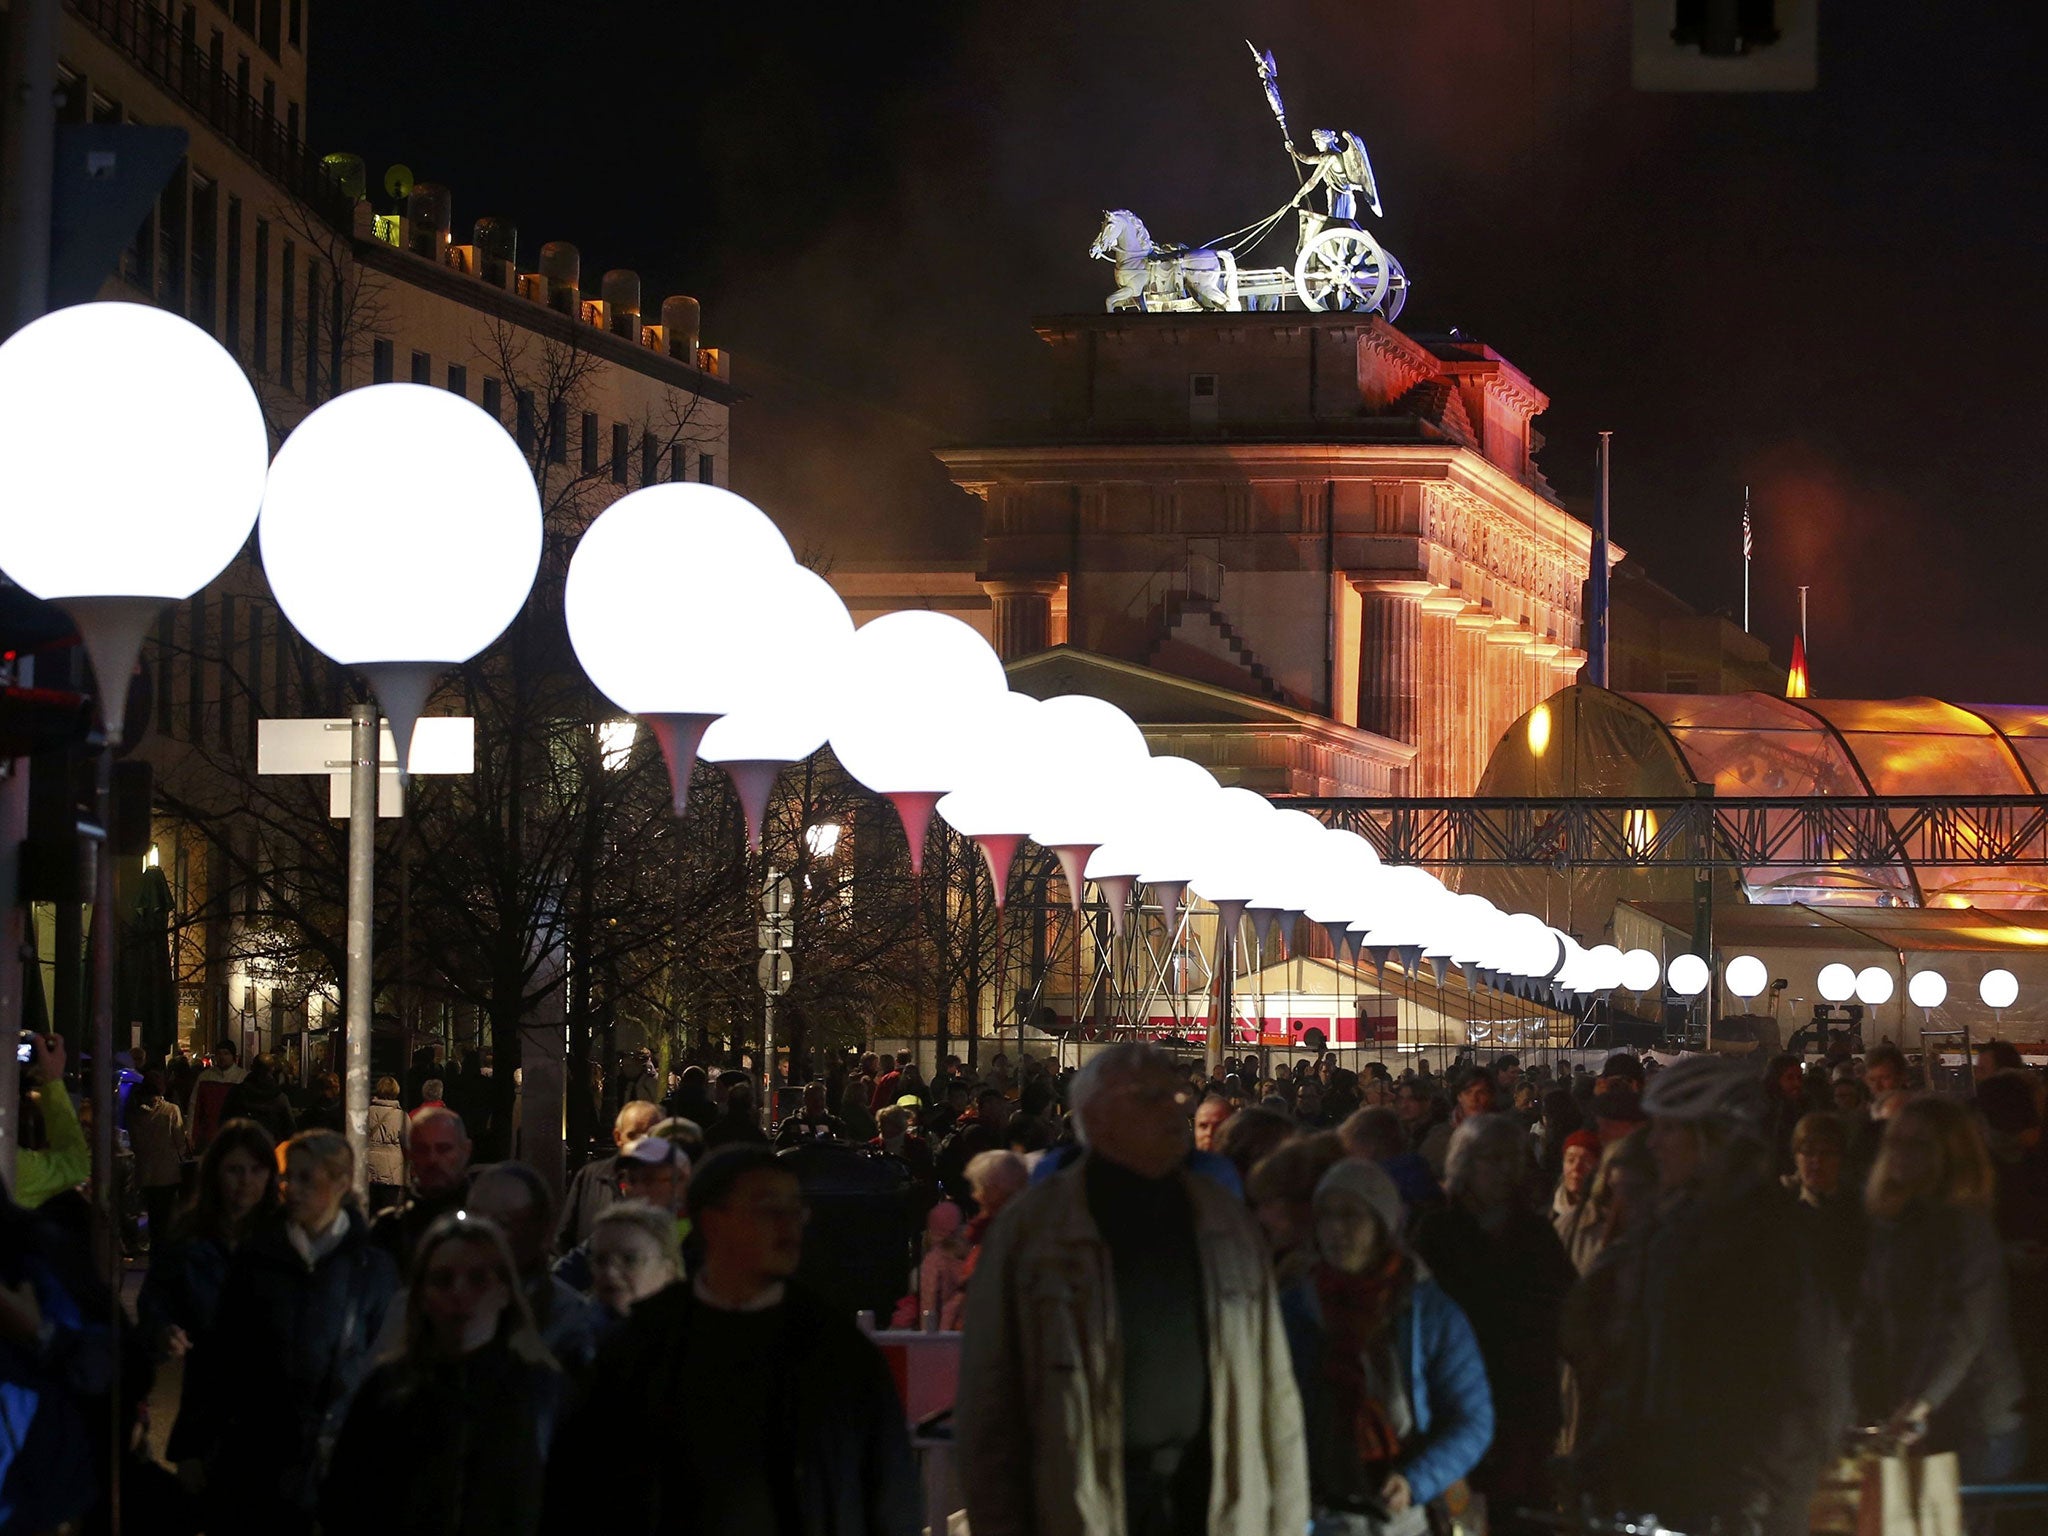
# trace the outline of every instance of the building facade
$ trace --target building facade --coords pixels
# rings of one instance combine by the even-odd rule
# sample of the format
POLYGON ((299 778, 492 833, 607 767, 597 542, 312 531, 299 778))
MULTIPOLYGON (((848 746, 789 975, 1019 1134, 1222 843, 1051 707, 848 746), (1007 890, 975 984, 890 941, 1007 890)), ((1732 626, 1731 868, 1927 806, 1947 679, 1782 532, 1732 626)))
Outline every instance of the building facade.
MULTIPOLYGON (((729 483, 730 357, 701 345, 697 301, 676 295, 643 309, 638 275, 617 269, 586 285, 577 248, 561 241, 526 250, 509 218, 482 217, 464 240, 447 188, 366 174, 354 156, 314 154, 306 106, 313 18, 308 0, 70 0, 62 21, 58 112, 63 121, 183 126, 190 147, 101 296, 157 304, 202 325, 245 365, 278 442, 307 413, 338 392, 374 382, 409 381, 459 393, 496 417, 529 454, 552 525, 573 530, 627 490, 666 479, 729 483)), ((153 854, 170 884, 181 1034, 202 1041, 237 1032, 258 1048, 274 1048, 339 998, 334 977, 281 976, 254 953, 267 902, 263 818, 236 810, 237 786, 253 768, 258 720, 305 713, 298 675, 282 654, 283 624, 251 545, 211 587, 165 615, 147 652, 151 729, 143 747, 166 799, 221 808, 200 818, 157 814, 153 854)), ((49 938, 59 925, 38 915, 48 970, 59 964, 49 938)))
POLYGON ((1562 507, 1535 463, 1546 396, 1498 352, 1462 338, 1410 338, 1375 315, 1247 313, 1060 317, 1037 326, 1054 355, 1056 398, 1045 418, 939 454, 951 476, 984 502, 990 635, 1007 661, 1060 644, 1249 696, 1405 749, 1332 778, 1387 782, 1388 793, 1470 794, 1498 735, 1526 709, 1571 681, 1583 663, 1580 604, 1591 551, 1591 531, 1562 507))

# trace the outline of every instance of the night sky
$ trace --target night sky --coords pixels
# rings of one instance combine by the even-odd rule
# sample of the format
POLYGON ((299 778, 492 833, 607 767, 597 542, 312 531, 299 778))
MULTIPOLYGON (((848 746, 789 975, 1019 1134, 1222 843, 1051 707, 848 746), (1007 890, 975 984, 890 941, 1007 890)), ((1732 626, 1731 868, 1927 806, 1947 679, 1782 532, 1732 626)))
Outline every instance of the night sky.
POLYGON ((1241 37, 1277 53, 1292 125, 1352 128, 1369 142, 1386 209, 1377 231, 1415 283, 1403 329, 1462 332, 1495 345, 1550 394, 1545 472, 1583 510, 1597 428, 1615 430, 1615 536, 1663 583, 1700 606, 1739 612, 1741 487, 1754 487, 1758 628, 1785 654, 1801 581, 1813 585, 1812 652, 1817 692, 2048 703, 2043 391, 2036 360, 2048 343, 2048 137, 2042 130, 2043 27, 2033 6, 1935 8, 1892 0, 1823 3, 1820 90, 1801 95, 1644 95, 1629 88, 1625 5, 1576 0, 951 4, 709 7, 668 0, 334 0, 312 14, 313 146, 353 151, 453 186, 458 236, 482 213, 513 217, 527 264, 545 239, 579 244, 588 287, 608 265, 641 270, 649 307, 678 290, 705 300, 705 340, 737 354, 736 480, 807 544, 841 560, 920 551, 971 559, 974 513, 920 450, 1033 409, 1039 360, 1032 315, 1101 308, 1110 272, 1084 258, 1104 206, 1134 207, 1158 237, 1206 242, 1280 205, 1296 186, 1241 37))

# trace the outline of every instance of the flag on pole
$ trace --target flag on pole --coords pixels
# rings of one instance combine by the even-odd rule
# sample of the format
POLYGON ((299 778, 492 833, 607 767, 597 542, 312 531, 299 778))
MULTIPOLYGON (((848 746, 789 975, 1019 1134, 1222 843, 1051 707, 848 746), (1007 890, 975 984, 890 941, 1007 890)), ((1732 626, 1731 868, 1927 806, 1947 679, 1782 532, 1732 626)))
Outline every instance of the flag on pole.
POLYGON ((1784 696, 1789 699, 1802 699, 1809 696, 1807 661, 1803 637, 1795 634, 1790 667, 1784 696))
POLYGON ((1745 486, 1745 497, 1742 524, 1742 550, 1744 559, 1749 560, 1753 555, 1754 549, 1749 497, 1749 489, 1745 486))

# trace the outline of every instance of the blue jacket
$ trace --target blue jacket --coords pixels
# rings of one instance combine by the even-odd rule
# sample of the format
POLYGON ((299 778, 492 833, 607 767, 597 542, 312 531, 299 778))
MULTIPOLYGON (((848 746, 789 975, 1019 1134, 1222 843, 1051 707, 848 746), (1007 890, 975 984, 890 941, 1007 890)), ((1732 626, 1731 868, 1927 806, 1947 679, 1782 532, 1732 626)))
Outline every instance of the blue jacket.
MULTIPOLYGON (((1242 1181, 1235 1164, 1228 1158, 1218 1153, 1190 1149, 1183 1164, 1189 1172, 1206 1177, 1240 1200, 1245 1199, 1242 1181)), ((1035 1184, 1044 1181, 1074 1163, 1082 1154, 1082 1147, 1077 1143, 1067 1143, 1050 1149, 1031 1171, 1030 1182, 1035 1184)))
MULTIPOLYGON (((1474 1467, 1490 1445, 1494 1430, 1493 1404, 1478 1343, 1463 1312, 1431 1278, 1418 1273, 1403 1310, 1392 1326, 1407 1345, 1406 1367, 1413 1427, 1398 1464, 1418 1505, 1435 1498, 1474 1467)), ((1348 1433, 1336 1425, 1323 1370, 1325 1343, 1320 1300, 1311 1274, 1281 1294, 1281 1312, 1304 1409, 1312 1483, 1318 1504, 1330 1493, 1341 1493, 1355 1459, 1348 1433)))

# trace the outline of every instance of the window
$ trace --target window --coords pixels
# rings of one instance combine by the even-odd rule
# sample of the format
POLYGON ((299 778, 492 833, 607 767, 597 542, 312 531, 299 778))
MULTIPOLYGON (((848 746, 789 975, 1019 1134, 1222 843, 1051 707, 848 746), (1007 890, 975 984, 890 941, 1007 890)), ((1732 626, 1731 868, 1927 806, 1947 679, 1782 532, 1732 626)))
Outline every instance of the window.
POLYGON ((266 128, 276 121, 276 87, 274 81, 265 79, 261 94, 262 112, 266 128))
POLYGON ((186 673, 188 684, 187 703, 186 740, 196 744, 203 742, 204 721, 205 677, 204 655, 207 647, 207 600, 202 592, 190 599, 186 673))
POLYGON ((428 353, 416 350, 411 353, 411 380, 414 384, 431 385, 431 359, 428 353))
POLYGON ((280 57, 282 26, 282 0, 261 0, 258 30, 259 47, 274 60, 280 57))
POLYGON ((614 482, 623 485, 627 483, 630 452, 630 431, 625 423, 614 423, 612 430, 611 459, 611 477, 614 482))
POLYGON ((219 601, 220 626, 219 631, 219 651, 216 661, 219 677, 218 745, 225 750, 234 745, 233 720, 234 714, 233 681, 238 599, 232 594, 224 594, 219 601))
POLYGON ((502 382, 494 377, 485 380, 482 391, 482 406, 493 418, 502 422, 502 382))
POLYGON ((682 482, 686 477, 686 451, 684 443, 678 442, 671 445, 670 458, 669 479, 673 482, 682 482))
POLYGON ((281 382, 289 388, 294 379, 295 281, 295 243, 287 239, 283 244, 280 273, 279 338, 279 372, 281 382))
POLYGON ((535 450, 536 417, 534 397, 530 391, 519 390, 516 399, 517 415, 515 437, 519 447, 530 455, 535 450))
POLYGON ((254 272, 253 299, 253 371, 260 374, 267 368, 269 359, 270 229, 268 220, 259 218, 255 221, 253 254, 254 272))
POLYGON ((189 235, 189 171, 187 162, 181 161, 159 195, 157 223, 158 235, 157 293, 160 304, 176 313, 186 312, 187 246, 189 235))
POLYGON ((388 383, 393 381, 395 362, 393 341, 381 338, 373 340, 373 383, 388 383))
POLYGON ((1196 373, 1189 376, 1189 418, 1192 425, 1216 425, 1218 418, 1218 376, 1212 373, 1196 373))
POLYGON ((210 333, 218 334, 216 268, 219 243, 219 190, 217 181, 195 176, 191 196, 191 249, 190 258, 191 304, 189 319, 210 333))
POLYGON ((58 108, 58 121, 67 124, 82 124, 88 121, 90 109, 90 93, 81 77, 60 65, 58 80, 59 101, 58 108))
POLYGON ((261 712, 265 619, 264 611, 255 601, 249 604, 244 685, 248 699, 248 727, 243 744, 253 751, 257 732, 255 723, 261 712))
POLYGON ((230 195, 227 202, 224 341, 227 349, 239 358, 242 333, 242 230, 243 212, 241 199, 230 195))
POLYGON ((288 0, 287 11, 287 40, 292 47, 297 48, 302 46, 303 25, 303 0, 288 0))
POLYGON ((466 366, 450 363, 447 367, 447 390, 467 399, 468 382, 466 366))
POLYGON ((567 417, 566 402, 558 398, 550 402, 548 416, 548 433, 547 460, 553 463, 567 463, 567 417))
POLYGON ((706 484, 716 484, 714 456, 708 453, 699 453, 697 481, 706 484))
POLYGON ((290 101, 287 108, 286 134, 289 142, 295 145, 300 141, 300 105, 295 101, 290 101))
POLYGON ((176 641, 176 609, 166 609, 158 620, 155 637, 156 649, 153 686, 156 715, 156 730, 160 736, 169 739, 173 728, 173 686, 175 665, 174 656, 176 641))
POLYGON ((308 405, 319 404, 318 371, 321 301, 321 286, 319 270, 315 262, 310 258, 306 264, 306 339, 303 396, 308 405))
POLYGON ((655 483, 658 477, 660 457, 659 446, 652 432, 644 432, 642 436, 641 451, 641 484, 646 485, 655 483))
POLYGON ((600 436, 599 419, 596 413, 586 412, 581 417, 581 469, 584 474, 596 474, 600 467, 600 436))
POLYGON ((232 13, 235 23, 244 30, 253 33, 256 29, 256 0, 233 0, 232 13))

